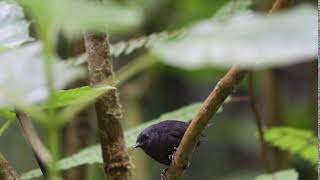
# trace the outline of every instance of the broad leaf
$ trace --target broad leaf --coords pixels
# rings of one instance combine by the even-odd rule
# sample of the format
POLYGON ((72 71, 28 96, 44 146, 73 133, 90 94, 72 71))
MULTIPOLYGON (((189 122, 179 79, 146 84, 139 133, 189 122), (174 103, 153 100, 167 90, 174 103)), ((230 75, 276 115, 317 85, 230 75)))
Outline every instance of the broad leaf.
POLYGON ((67 90, 58 91, 53 94, 53 97, 51 106, 55 108, 61 108, 73 105, 84 103, 91 99, 94 99, 104 93, 108 90, 110 89, 114 89, 113 87, 109 86, 100 87, 94 88, 88 86, 84 86, 78 88, 67 90))
MULTIPOLYGON (((7 106, 21 102, 27 105, 37 103, 46 100, 48 95, 48 91, 45 71, 44 68, 44 61, 42 58, 42 47, 40 43, 33 43, 21 47, 6 51, 0 55, 0 106, 7 106)), ((83 68, 69 66, 64 63, 55 60, 53 64, 54 86, 55 89, 61 89, 67 84, 84 74, 83 68)))
POLYGON ((311 164, 316 166, 318 163, 318 142, 316 137, 313 133, 313 132, 309 130, 305 130, 297 129, 286 127, 275 127, 268 130, 265 133, 265 138, 268 142, 277 147, 283 150, 289 151, 292 154, 297 155, 310 162, 311 164))
POLYGON ((104 1, 103 4, 99 4, 88 1, 62 0, 45 0, 47 1, 39 0, 19 0, 20 3, 30 12, 42 31, 47 32, 57 32, 58 29, 61 29, 68 34, 72 35, 81 33, 85 30, 96 30, 100 32, 109 32, 107 33, 129 30, 140 23, 141 15, 137 9, 135 8, 124 6, 111 1, 104 1))
POLYGON ((298 173, 293 169, 287 169, 289 170, 284 170, 276 172, 272 174, 261 175, 255 178, 255 180, 298 180, 298 173))
POLYGON ((11 1, 0 1, 0 35, 1 33, 0 40, 0 51, 3 49, 9 48, 23 43, 32 39, 29 35, 29 23, 25 20, 22 8, 17 4, 11 1))
POLYGON ((182 68, 196 68, 203 67, 208 65, 215 66, 229 67, 233 65, 237 65, 247 68, 263 68, 288 65, 313 59, 315 59, 317 54, 317 13, 316 9, 310 6, 299 6, 298 8, 268 16, 264 14, 249 12, 250 11, 238 13, 222 22, 220 17, 207 20, 198 23, 188 29, 182 38, 168 40, 158 43, 153 50, 154 54, 162 58, 165 63, 182 68))

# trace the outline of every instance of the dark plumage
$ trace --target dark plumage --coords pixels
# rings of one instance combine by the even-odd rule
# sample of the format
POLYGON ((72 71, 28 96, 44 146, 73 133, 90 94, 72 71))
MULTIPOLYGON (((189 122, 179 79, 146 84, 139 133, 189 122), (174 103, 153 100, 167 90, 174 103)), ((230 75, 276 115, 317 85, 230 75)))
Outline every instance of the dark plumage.
POLYGON ((163 164, 170 165, 171 161, 169 157, 174 153, 176 147, 178 147, 183 136, 189 124, 187 123, 175 120, 167 120, 156 124, 155 124, 147 128, 140 133, 137 139, 135 148, 139 147, 142 148, 145 153, 155 160, 163 164))

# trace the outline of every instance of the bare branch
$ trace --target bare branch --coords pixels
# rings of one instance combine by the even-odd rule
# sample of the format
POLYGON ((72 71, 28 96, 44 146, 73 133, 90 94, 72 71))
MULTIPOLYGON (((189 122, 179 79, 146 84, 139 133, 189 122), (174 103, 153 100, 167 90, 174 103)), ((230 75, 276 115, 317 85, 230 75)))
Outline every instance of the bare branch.
POLYGON ((46 168, 51 160, 52 159, 50 153, 42 142, 41 139, 37 133, 36 129, 34 127, 30 118, 25 114, 21 112, 17 111, 16 113, 18 121, 21 126, 23 134, 26 140, 27 140, 31 147, 33 153, 42 172, 45 177, 46 175, 46 168))
POLYGON ((196 116, 191 122, 176 152, 175 159, 168 169, 166 175, 166 180, 176 180, 181 179, 185 169, 188 165, 189 159, 191 159, 192 154, 199 141, 202 132, 206 127, 210 119, 211 119, 228 96, 241 81, 249 71, 245 70, 236 67, 232 67, 229 71, 218 83, 214 89, 211 93, 207 98, 198 112, 196 116))
POLYGON ((20 177, 19 176, 9 163, 2 154, 0 151, 0 179, 3 180, 20 180, 20 177))

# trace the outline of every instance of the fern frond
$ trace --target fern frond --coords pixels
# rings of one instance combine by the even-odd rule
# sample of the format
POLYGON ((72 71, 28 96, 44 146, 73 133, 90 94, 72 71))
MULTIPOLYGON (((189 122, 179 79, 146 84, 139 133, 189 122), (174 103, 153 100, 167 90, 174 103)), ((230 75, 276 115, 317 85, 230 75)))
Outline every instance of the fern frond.
MULTIPOLYGON (((126 41, 121 41, 113 45, 111 45, 110 50, 111 56, 116 57, 120 56, 121 55, 126 55, 130 54, 136 50, 142 48, 152 48, 155 43, 165 38, 175 37, 176 36, 181 33, 177 32, 170 32, 163 31, 165 32, 154 33, 147 36, 144 36, 126 41)), ((78 57, 74 57, 67 60, 67 63, 73 65, 79 65, 87 62, 87 57, 86 53, 83 54, 79 55, 78 57)))
POLYGON ((318 161, 318 149, 317 151, 318 144, 316 136, 309 130, 305 130, 286 127, 275 127, 268 130, 265 133, 265 139, 274 146, 279 148, 283 150, 285 150, 294 155, 297 155, 301 157, 309 162, 313 165, 317 165, 318 161))

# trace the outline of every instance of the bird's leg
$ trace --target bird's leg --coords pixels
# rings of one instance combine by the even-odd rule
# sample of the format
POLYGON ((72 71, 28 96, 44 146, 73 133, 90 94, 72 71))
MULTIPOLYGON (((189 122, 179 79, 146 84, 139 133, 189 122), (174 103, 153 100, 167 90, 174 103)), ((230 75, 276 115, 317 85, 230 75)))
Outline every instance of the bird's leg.
POLYGON ((162 170, 161 175, 161 180, 165 180, 165 175, 168 168, 166 168, 162 170))
MULTIPOLYGON (((171 162, 174 162, 175 160, 175 158, 177 147, 174 147, 174 151, 172 155, 169 155, 169 160, 170 158, 171 162)), ((183 168, 183 169, 187 169, 190 165, 190 163, 188 160, 188 164, 184 167, 183 168)))
POLYGON ((171 162, 174 162, 175 158, 175 154, 176 154, 177 147, 174 147, 174 150, 172 154, 170 155, 169 156, 170 161, 171 159, 171 162))

